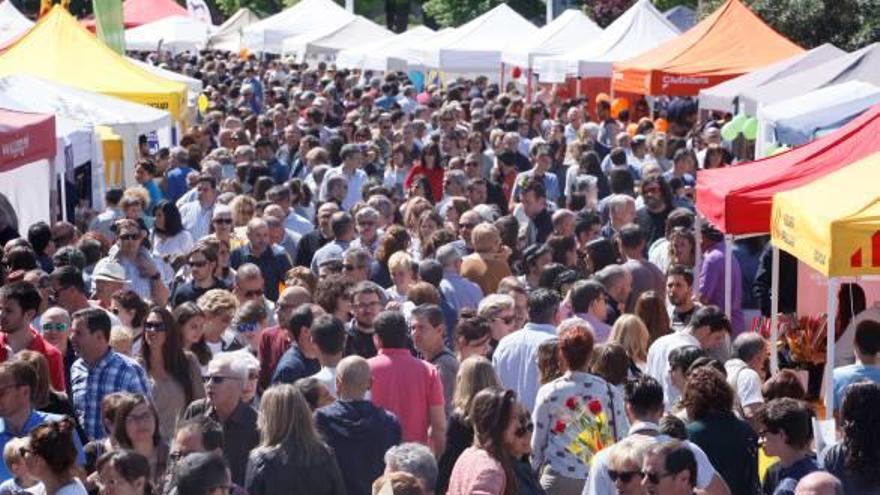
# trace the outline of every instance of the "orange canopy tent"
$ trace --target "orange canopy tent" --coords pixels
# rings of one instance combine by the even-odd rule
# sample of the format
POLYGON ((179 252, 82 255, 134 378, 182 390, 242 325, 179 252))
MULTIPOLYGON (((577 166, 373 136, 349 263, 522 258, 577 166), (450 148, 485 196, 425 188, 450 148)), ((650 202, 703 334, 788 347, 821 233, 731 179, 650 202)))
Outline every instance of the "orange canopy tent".
POLYGON ((651 95, 687 96, 697 95, 700 90, 803 52, 801 48, 773 30, 746 6, 738 0, 728 0, 711 15, 680 36, 636 57, 614 64, 612 72, 612 91, 651 95))

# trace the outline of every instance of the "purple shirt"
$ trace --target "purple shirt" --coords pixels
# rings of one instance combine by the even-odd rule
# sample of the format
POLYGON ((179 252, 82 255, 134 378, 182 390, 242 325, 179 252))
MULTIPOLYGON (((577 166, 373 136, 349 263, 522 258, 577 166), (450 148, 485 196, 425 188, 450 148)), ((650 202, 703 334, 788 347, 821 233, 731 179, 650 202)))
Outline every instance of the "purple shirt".
MULTIPOLYGON (((716 305, 723 310, 725 309, 724 277, 725 265, 725 241, 719 241, 713 245, 704 253, 699 278, 699 292, 701 300, 708 304, 716 305)), ((731 313, 730 318, 734 337, 744 330, 745 325, 742 310, 742 284, 740 266, 735 256, 731 261, 732 278, 731 283, 731 313)))

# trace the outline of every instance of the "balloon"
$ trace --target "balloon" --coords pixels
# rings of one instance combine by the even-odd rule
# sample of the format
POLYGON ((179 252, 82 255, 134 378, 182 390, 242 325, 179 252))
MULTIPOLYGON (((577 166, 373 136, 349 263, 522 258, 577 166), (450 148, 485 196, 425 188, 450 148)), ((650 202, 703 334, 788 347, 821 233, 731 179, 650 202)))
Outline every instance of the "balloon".
POLYGON ((628 100, 621 98, 617 98, 612 102, 611 109, 611 118, 618 118, 620 112, 624 110, 629 110, 629 104, 628 100))
POLYGON ((659 118, 655 120, 654 125, 656 131, 665 133, 668 129, 668 121, 664 118, 659 118))
POLYGON ((638 130, 638 124, 632 123, 630 123, 626 128, 626 132, 630 137, 634 137, 636 134, 638 130))
POLYGON ((731 121, 723 125, 720 132, 722 139, 726 141, 731 141, 735 140, 739 133, 739 130, 735 128, 735 124, 731 121))
POLYGON ((742 131, 745 138, 749 140, 753 140, 757 137, 758 127, 758 122, 756 118, 753 117, 746 120, 742 127, 742 131))
POLYGON ((743 126, 748 119, 748 117, 744 114, 739 114, 734 116, 730 123, 732 124, 736 134, 741 133, 743 126))
POLYGON ((521 77, 522 73, 522 68, 516 66, 512 68, 511 73, 511 77, 514 79, 518 79, 521 77))
POLYGON ((207 96, 204 94, 200 94, 197 100, 197 107, 200 113, 204 114, 207 109, 209 105, 209 101, 207 96))

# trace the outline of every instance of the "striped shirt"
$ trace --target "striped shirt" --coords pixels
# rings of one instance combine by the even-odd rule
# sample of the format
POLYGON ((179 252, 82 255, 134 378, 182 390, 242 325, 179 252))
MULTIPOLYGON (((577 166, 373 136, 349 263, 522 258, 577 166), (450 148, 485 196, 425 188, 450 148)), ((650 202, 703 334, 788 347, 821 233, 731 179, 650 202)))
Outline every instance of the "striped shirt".
POLYGON ((101 420, 101 402, 106 395, 116 392, 126 392, 142 394, 149 398, 150 394, 146 374, 142 367, 134 360, 110 350, 91 368, 80 358, 71 366, 71 388, 74 406, 77 416, 87 435, 90 440, 97 440, 106 436, 101 420))

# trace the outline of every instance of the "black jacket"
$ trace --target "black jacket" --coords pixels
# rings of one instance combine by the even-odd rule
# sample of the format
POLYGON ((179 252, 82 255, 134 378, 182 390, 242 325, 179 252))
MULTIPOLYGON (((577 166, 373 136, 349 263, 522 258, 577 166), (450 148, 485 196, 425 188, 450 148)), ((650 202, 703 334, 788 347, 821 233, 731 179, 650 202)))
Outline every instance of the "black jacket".
POLYGON ((448 420, 445 449, 438 462, 438 475, 436 487, 436 493, 441 494, 446 493, 454 465, 464 450, 465 450, 473 444, 474 432, 472 426, 464 421, 460 413, 454 411, 450 416, 448 420))
POLYGON ((346 493, 340 469, 334 456, 329 447, 323 446, 317 456, 308 464, 302 464, 295 461, 295 454, 297 447, 295 439, 291 439, 281 446, 267 449, 263 448, 255 449, 251 452, 247 464, 246 481, 244 487, 250 495, 345 495, 346 493))
POLYGON ((345 401, 341 400, 315 411, 315 423, 318 430, 333 450, 340 469, 348 495, 370 495, 373 481, 383 474, 385 467, 383 458, 386 451, 401 441, 401 427, 395 416, 369 401, 345 401))
POLYGON ((183 415, 183 420, 195 418, 209 417, 222 425, 224 436, 224 444, 223 453, 229 464, 233 483, 241 485, 244 481, 248 453, 259 444, 259 433, 257 427, 257 412, 242 401, 225 421, 220 421, 207 399, 198 399, 188 406, 183 415))

